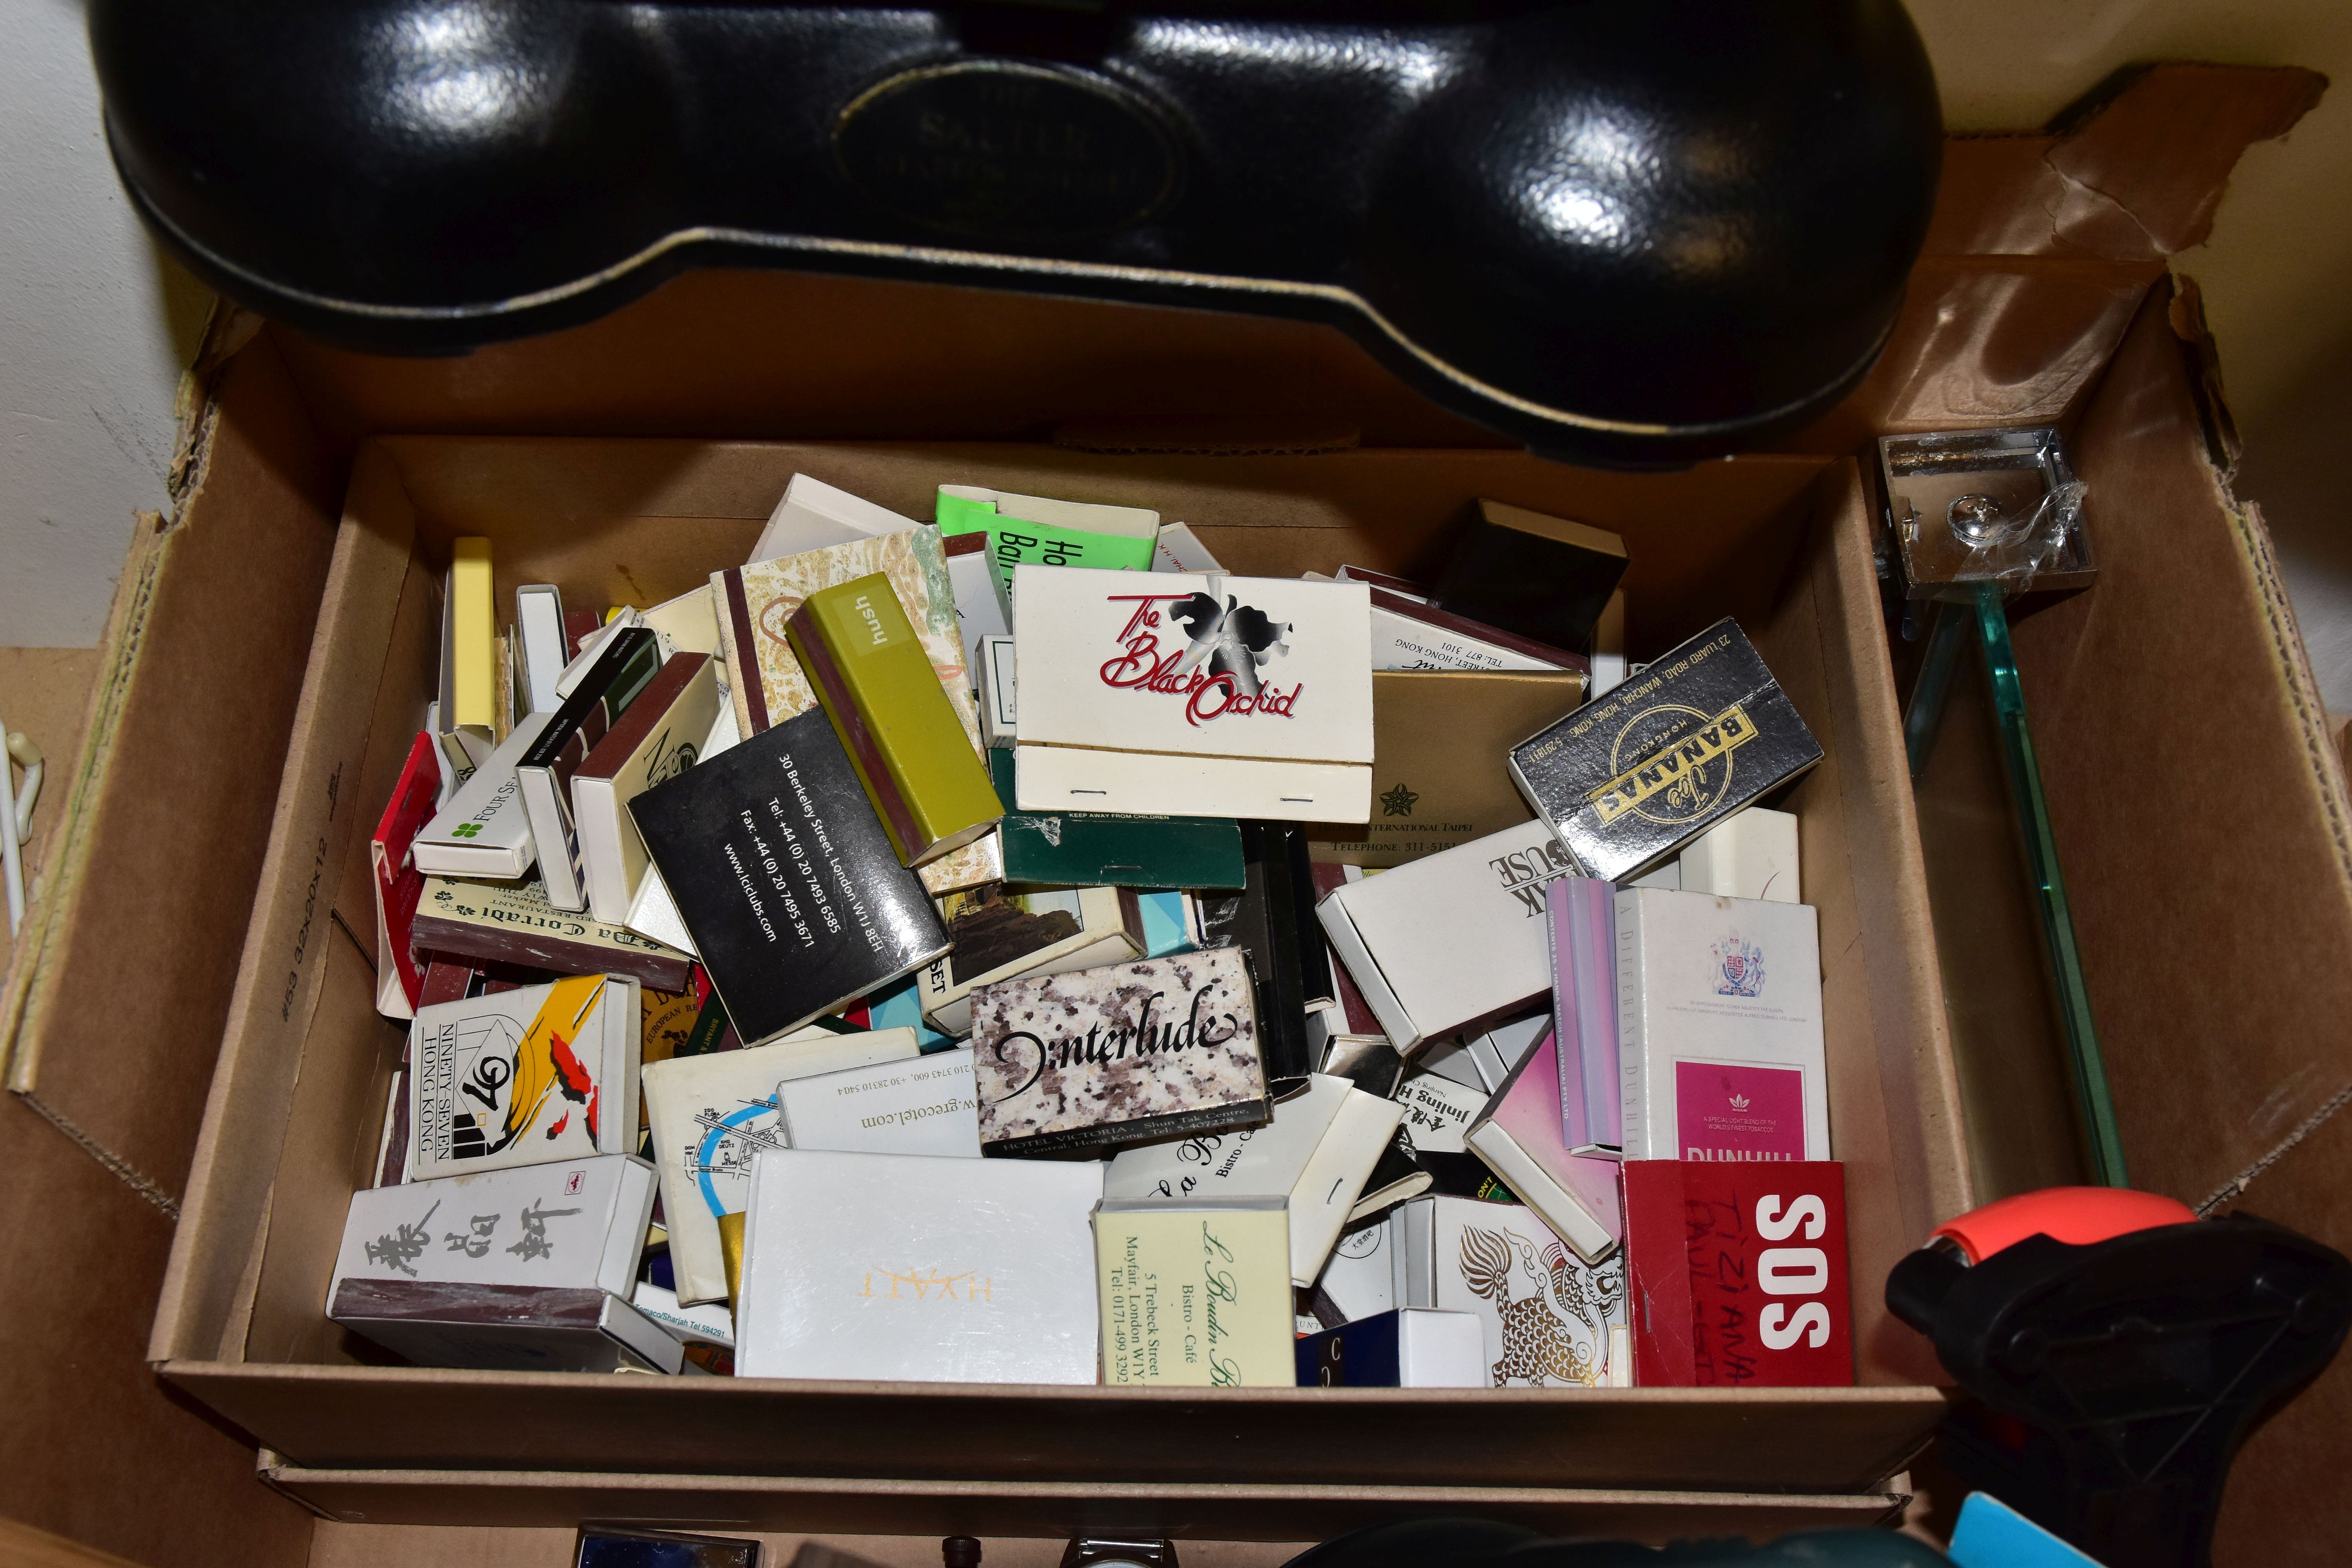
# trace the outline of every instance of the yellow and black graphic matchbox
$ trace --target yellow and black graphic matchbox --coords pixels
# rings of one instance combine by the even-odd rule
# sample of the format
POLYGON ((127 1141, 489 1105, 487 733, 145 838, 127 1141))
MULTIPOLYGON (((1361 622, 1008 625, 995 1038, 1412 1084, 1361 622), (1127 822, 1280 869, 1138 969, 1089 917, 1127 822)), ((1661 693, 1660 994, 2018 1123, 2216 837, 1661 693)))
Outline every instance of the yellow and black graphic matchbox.
POLYGON ((1509 768, 1514 782, 1589 875, 1618 882, 1641 875, 1727 817, 1819 763, 1822 751, 1739 626, 1727 617, 1674 649, 1621 685, 1512 749, 1509 768))

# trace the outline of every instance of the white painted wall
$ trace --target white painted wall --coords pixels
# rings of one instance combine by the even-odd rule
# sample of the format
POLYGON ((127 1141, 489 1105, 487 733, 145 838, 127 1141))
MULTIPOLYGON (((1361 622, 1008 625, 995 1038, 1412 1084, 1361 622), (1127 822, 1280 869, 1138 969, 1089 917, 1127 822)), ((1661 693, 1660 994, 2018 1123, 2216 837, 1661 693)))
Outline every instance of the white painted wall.
MULTIPOLYGON (((194 348, 205 304, 202 289, 153 249, 122 197, 105 148, 79 6, 71 0, 0 0, 0 646, 89 647, 97 639, 136 510, 162 507, 177 374, 194 348)), ((2294 466, 2352 441, 2340 413, 2315 406, 2310 393, 2352 349, 2352 3, 2330 0, 1910 0, 1938 69, 1948 123, 1966 130, 2037 125, 2124 64, 2168 58, 2311 66, 2342 83, 2287 140, 2251 150, 2219 213, 2213 242, 2179 259, 2202 282, 2249 456, 2242 489, 2267 501, 2280 534, 2309 542, 2337 534, 2333 486, 2294 466), (2276 421, 2277 461, 2265 460, 2276 421)), ((2352 709, 2352 557, 2338 569, 2308 547, 2295 552, 2295 589, 2314 647, 2330 648, 2329 704, 2352 709)))
POLYGON ((177 379, 204 309, 202 289, 157 255, 122 195, 106 150, 80 7, 68 0, 0 0, 0 646, 89 647, 97 642, 137 511, 163 508, 177 379))

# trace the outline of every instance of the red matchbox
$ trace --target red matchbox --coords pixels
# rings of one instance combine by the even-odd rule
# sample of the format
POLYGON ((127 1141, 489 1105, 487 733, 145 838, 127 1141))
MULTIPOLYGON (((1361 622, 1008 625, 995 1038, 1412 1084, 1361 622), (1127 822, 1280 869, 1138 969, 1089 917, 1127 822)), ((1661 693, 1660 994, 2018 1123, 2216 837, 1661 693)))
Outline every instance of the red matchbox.
POLYGON ((1853 1363, 1843 1164, 1835 1162, 1710 1163, 1633 1160, 1622 1166, 1626 1300, 1636 1386, 1764 1387, 1852 1385, 1853 1363))

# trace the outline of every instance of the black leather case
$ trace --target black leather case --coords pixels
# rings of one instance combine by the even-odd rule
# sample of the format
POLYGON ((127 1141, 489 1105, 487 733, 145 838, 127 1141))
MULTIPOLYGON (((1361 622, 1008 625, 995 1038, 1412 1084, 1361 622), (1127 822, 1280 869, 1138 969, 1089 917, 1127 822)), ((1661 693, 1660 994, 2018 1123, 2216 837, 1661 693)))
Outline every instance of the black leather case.
POLYGON ((1822 413, 1863 375, 1891 327, 1929 215, 1940 153, 1940 110, 1923 47, 1897 0, 1576 0, 1564 4, 1196 0, 1130 9, 997 5, 934 9, 549 0, 90 0, 89 17, 115 156, 141 211, 199 276, 237 300, 343 345, 441 353, 591 319, 690 265, 814 268, 1307 318, 1340 326, 1428 396, 1557 457, 1622 464, 1677 463, 1755 445, 1822 413))

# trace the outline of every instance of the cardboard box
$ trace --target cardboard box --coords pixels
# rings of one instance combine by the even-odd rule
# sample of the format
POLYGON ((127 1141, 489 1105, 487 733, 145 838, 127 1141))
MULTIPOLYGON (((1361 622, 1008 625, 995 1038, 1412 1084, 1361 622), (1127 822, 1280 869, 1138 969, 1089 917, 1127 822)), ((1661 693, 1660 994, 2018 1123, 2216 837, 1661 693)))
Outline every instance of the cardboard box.
MULTIPOLYGON (((1612 527, 1629 540, 1630 653, 1654 655, 1734 604, 1832 753, 1794 792, 1811 900, 1822 907, 1832 1113, 1853 1175, 1853 1269, 1866 1281, 1973 1196, 1956 1076, 1928 924, 1928 891, 1875 620, 1864 496, 1843 462, 1791 454, 1655 475, 1573 473, 1493 449, 1322 327, 814 276, 688 274, 607 321, 446 362, 369 360, 303 341, 233 316, 201 361, 170 522, 139 531, 108 630, 89 737, 41 811, 58 849, 0 1003, 16 1111, 0 1152, 14 1185, 58 1194, 83 1226, 10 1237, 5 1279, 90 1270, 89 1311, 60 1319, 31 1283, 7 1298, 23 1364, 77 1368, 34 1394, 79 1418, 20 1422, 0 1456, 85 1493, 139 1486, 152 1508, 72 1513, 59 1486, 29 1480, 23 1516, 145 1562, 299 1564, 310 1521, 268 1500, 227 1438, 173 1402, 192 1394, 263 1439, 268 1483, 339 1519, 509 1525, 604 1517, 740 1520, 751 1528, 1057 1533, 1089 1520, 1291 1540, 1439 1510, 1505 1516, 1556 1532, 1755 1534, 1881 1519, 1897 1501, 1869 1491, 1942 1413, 1919 1348, 1858 1290, 1858 1389, 1745 1395, 1735 1428, 1707 1395, 1254 1392, 1241 1447, 1227 1408, 1125 1395, 992 1401, 989 1452, 965 1440, 970 1393, 521 1377, 362 1368, 299 1296, 372 1143, 399 1031, 372 1016, 368 956, 341 936, 372 920, 364 843, 428 689, 448 539, 495 534, 500 584, 549 580, 583 602, 653 604, 698 585, 707 558, 747 551, 795 467, 918 516, 942 472, 1025 492, 1087 493, 1184 516, 1234 571, 1411 570, 1454 507, 1479 494, 1612 527), (1253 429, 1278 454, 1305 406, 1363 432, 1364 450, 1251 457, 1129 441, 1120 456, 1005 444, 923 451, 908 436, 1008 443, 1066 420, 1073 389, 1117 384, 1121 418, 1253 429), (1178 1469, 1139 1479, 1101 1438, 1145 1419, 1171 1430, 1178 1469), (93 1321, 134 1337, 160 1285, 151 1352, 178 1393, 87 1346, 93 1321), (155 843, 204 842, 206 876, 156 879, 155 843), (549 442, 566 428, 737 439, 549 442), (1370 1422, 1412 1441, 1339 1443, 1370 1422), (813 434, 887 443, 770 447, 813 434), (985 388, 952 371, 985 352, 985 388)), ((2194 1202, 2232 1184, 2336 1092, 2305 1048, 2352 1007, 2352 865, 2342 779, 2261 522, 2226 489, 2227 422, 2181 350, 2205 352, 2191 300, 2170 298, 2163 256, 2200 238, 2238 146, 2290 124, 2312 86, 2294 71, 2158 66, 2068 133, 1957 138, 1909 304, 1877 369, 1805 446, 1844 455, 1881 430, 2075 417, 2077 468, 2099 495, 2100 587, 2018 622, 2025 683, 2136 1181, 2194 1202), (2251 918, 2230 866, 2267 868, 2266 964, 2230 965, 2251 918), (2208 745, 2152 774, 2147 746, 2196 711, 2208 745), (2250 784, 2260 809, 2184 817, 2178 795, 2250 784), (2197 155, 2152 159, 2156 126, 2179 128, 2197 155)), ((2255 1437, 2239 1470, 2223 1549, 2336 1521, 2330 1437, 2352 1406, 2346 1363, 2255 1437)), ((2325 1234, 2342 1146, 2315 1137, 2263 1170, 2247 1202, 2325 1234)), ((1974 1144, 1997 1157, 2017 1116, 1974 1144)))
MULTIPOLYGON (((1178 1459, 1167 1480, 1273 1486, 1669 1486, 1853 1492, 1897 1466, 1943 1407, 1895 1331, 1860 1336, 1872 1390, 1790 1399, 1753 1417, 1759 1436, 1725 1454, 1718 1410, 1641 1406, 1638 1390, 1576 1407, 1592 1440, 1559 1446, 1560 1394, 1535 1390, 1349 1394, 1345 1406, 1288 1390, 1231 1394, 1265 1403, 1246 1455, 1235 1454, 1215 1400, 1172 1405, 1154 1393, 1047 1394, 989 1407, 1000 1441, 975 1447, 939 1401, 971 1397, 909 1384, 849 1397, 814 1388, 687 1379, 595 1392, 609 1416, 572 1404, 586 1395, 541 1379, 362 1368, 321 1316, 313 1232, 332 1233, 381 1110, 398 1037, 374 1019, 365 963, 332 948, 332 973, 305 972, 299 1028, 269 1005, 241 1016, 223 1072, 241 1084, 204 1163, 205 1196, 183 1223, 183 1266, 157 1343, 172 1378, 279 1452, 310 1468, 572 1468, 886 1479, 917 1473, 1080 1486, 1131 1480, 1112 1433, 1150 1419, 1178 1459), (265 1145, 230 1128, 263 1115, 285 1135, 265 1145), (420 1398, 436 1411, 428 1421, 395 1414, 420 1398), (265 1211, 272 1216, 257 1264, 252 1238, 265 1211)), ((1164 495, 1171 514, 1233 520, 1202 531, 1236 572, 1404 563, 1471 496, 1499 495, 1610 522, 1654 566, 1660 637, 1734 608, 1829 735, 1833 753, 1790 797, 1808 833, 1824 924, 1834 1092, 1843 1122, 1902 1131, 1848 1157, 1870 1166, 1851 1216, 1858 1274, 1890 1266, 1964 1190, 1952 1110, 1917 1064, 1941 1060, 1940 1011, 1901 782, 1900 744, 1857 470, 1843 460, 1756 458, 1628 484, 1494 451, 1343 454, 1178 461, 1009 449, 994 454, 617 441, 412 441, 371 445, 346 504, 345 566, 322 613, 321 659, 385 623, 412 569, 428 580, 441 530, 494 531, 515 571, 593 598, 569 553, 580 530, 627 531, 609 509, 667 473, 660 522, 631 536, 630 565, 650 597, 691 585, 713 554, 746 548, 790 473, 809 470, 899 510, 917 508, 943 473, 1013 490, 1164 495), (1673 589, 1736 557, 1767 521, 1794 515, 1806 523, 1774 534, 1777 562, 1678 609, 1673 589), (1299 558, 1300 519, 1329 521, 1314 558, 1299 558), (1376 494, 1378 525, 1349 519, 1376 494)), ((374 722, 320 695, 296 745, 289 811, 314 798, 300 780, 363 772, 374 722)), ((421 699, 433 668, 427 638, 378 658, 362 677, 383 699, 383 736, 413 723, 401 679, 421 699)), ((264 882, 253 973, 285 973, 277 912, 309 886, 308 862, 285 854, 264 882)), ((1042 1503, 1031 1529, 1060 1517, 1042 1503)), ((373 895, 356 866, 354 899, 373 895)))

